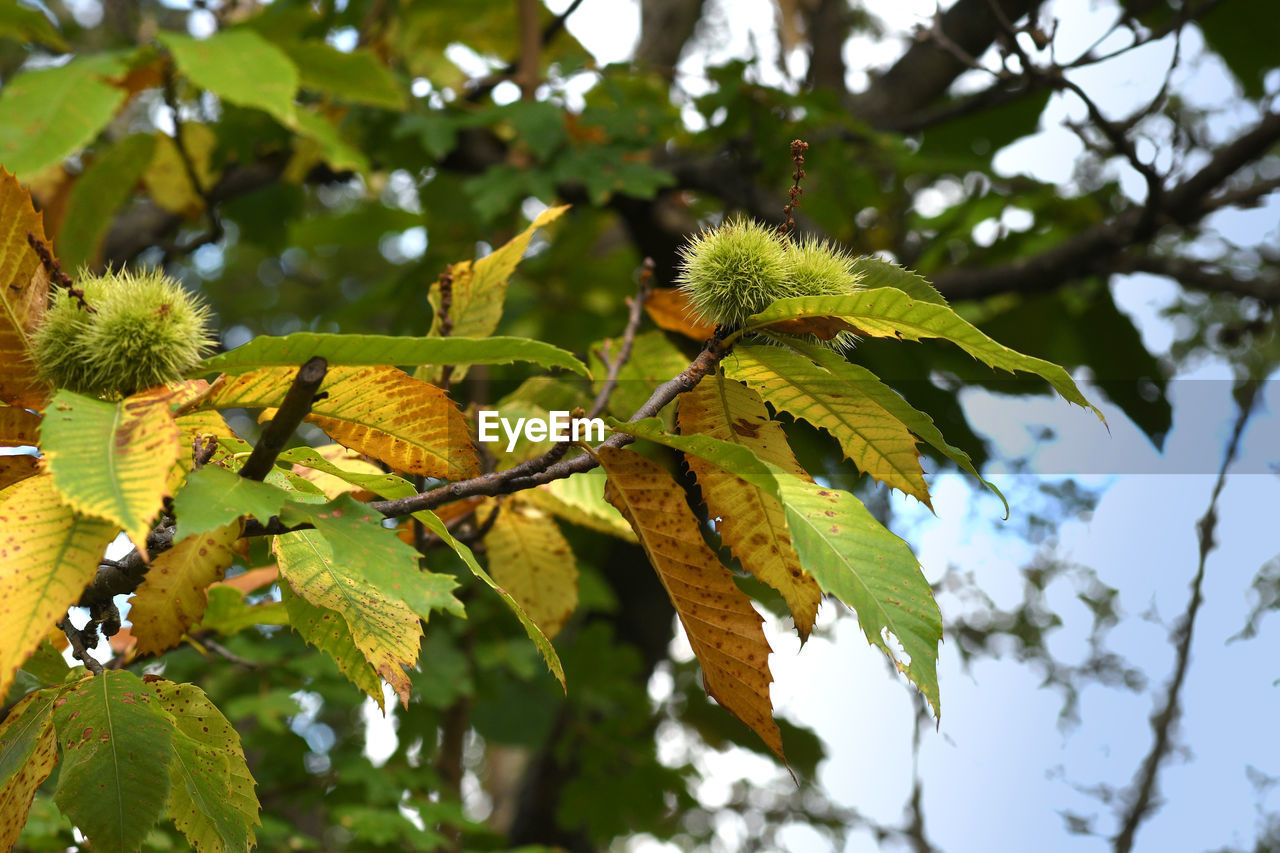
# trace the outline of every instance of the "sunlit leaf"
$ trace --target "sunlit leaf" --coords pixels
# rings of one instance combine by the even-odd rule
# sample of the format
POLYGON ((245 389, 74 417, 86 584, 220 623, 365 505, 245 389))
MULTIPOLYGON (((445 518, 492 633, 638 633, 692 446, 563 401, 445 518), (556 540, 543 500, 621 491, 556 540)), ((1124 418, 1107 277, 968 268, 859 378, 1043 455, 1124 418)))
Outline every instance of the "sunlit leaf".
POLYGON ((92 582, 106 547, 115 537, 118 529, 110 523, 78 515, 61 501, 49 475, 37 475, 11 486, 0 494, 0 695, 5 695, 19 666, 48 635, 53 625, 80 597, 85 587, 92 582))
POLYGON ((238 734, 223 714, 196 685, 175 683, 155 676, 149 676, 144 680, 160 706, 171 716, 175 730, 172 739, 172 758, 169 764, 170 785, 166 813, 197 851, 212 853, 249 853, 255 842, 254 827, 260 824, 258 813, 260 808, 238 734))
MULTIPOLYGON (((307 420, 323 429, 332 438, 345 446, 386 463, 398 471, 455 480, 475 475, 480 467, 466 421, 446 393, 433 385, 413 378, 393 367, 364 367, 334 367, 329 370, 321 387, 323 398, 316 401, 307 420)), ((209 408, 266 408, 280 405, 296 370, 285 368, 268 368, 217 381, 199 405, 209 408)))
POLYGON ((955 313, 950 307, 932 302, 915 300, 898 288, 882 287, 839 296, 799 297, 778 300, 765 310, 748 319, 747 329, 760 329, 779 321, 805 317, 826 316, 837 317, 848 322, 864 335, 916 341, 925 338, 941 338, 955 343, 975 358, 994 368, 1032 373, 1046 380, 1064 399, 1093 411, 1105 422, 1101 412, 1087 401, 1064 369, 1047 361, 1018 353, 994 341, 955 313))
POLYGON ((762 630, 763 620, 704 541, 696 518, 685 502, 682 488, 658 465, 631 451, 605 447, 598 452, 600 461, 608 476, 605 496, 629 520, 675 608, 702 669, 706 693, 753 729, 778 757, 784 760, 781 736, 773 718, 769 689, 772 678, 768 663, 771 650, 762 630))
POLYGON ((332 366, 387 365, 413 366, 430 365, 506 364, 515 361, 531 362, 544 367, 564 368, 584 376, 589 375, 586 366, 569 352, 541 341, 509 337, 476 338, 458 337, 402 337, 383 335, 346 335, 300 332, 282 337, 260 335, 244 345, 205 360, 192 374, 202 374, 217 371, 229 374, 239 374, 267 367, 297 366, 316 355, 325 357, 332 366))
POLYGON ((663 432, 657 418, 628 423, 612 422, 613 429, 648 439, 700 457, 779 498, 785 510, 789 535, 803 566, 825 591, 854 609, 869 641, 881 648, 920 690, 938 713, 937 648, 941 638, 941 617, 930 587, 908 545, 882 525, 853 494, 820 485, 759 459, 745 446, 704 435, 673 435, 663 432))
POLYGON ((724 359, 726 376, 746 383, 777 409, 802 419, 830 433, 839 441, 844 455, 863 472, 931 506, 928 488, 924 480, 915 438, 898 417, 886 410, 882 400, 865 392, 861 385, 849 384, 816 367, 807 359, 781 347, 771 346, 739 346, 724 359))
POLYGON ((0 161, 9 171, 26 180, 45 167, 58 163, 90 142, 107 125, 127 96, 126 92, 103 79, 119 73, 123 66, 119 54, 100 53, 74 59, 65 65, 20 73, 8 80, 0 93, 0 161))
MULTIPOLYGON (((502 504, 496 520, 484 538, 490 574, 520 605, 549 638, 555 637, 577 606, 578 572, 572 551, 553 518, 513 497, 502 504)), ((482 523, 494 509, 477 512, 477 520, 482 523)))
POLYGON ((235 559, 234 545, 240 535, 242 525, 234 523, 183 539, 156 557, 132 600, 129 618, 138 641, 137 653, 143 655, 156 654, 179 644, 184 633, 203 618, 206 602, 206 587, 220 579, 235 559))
MULTIPOLYGON (((822 590, 804 569, 790 541, 783 507, 774 495, 694 455, 685 457, 697 480, 710 516, 718 519, 717 528, 723 541, 745 569, 780 592, 788 605, 801 639, 806 639, 814 625, 822 590)), ((755 456, 799 477, 809 478, 792 453, 780 424, 770 420, 764 402, 749 388, 718 373, 705 376, 695 388, 677 398, 680 430, 683 435, 701 434, 747 447, 755 456)))
POLYGON ((146 537, 168 494, 168 478, 180 451, 180 433, 168 406, 181 391, 159 388, 137 394, 113 404, 63 390, 58 392, 47 406, 42 427, 42 444, 46 464, 61 497, 79 512, 109 520, 122 528, 144 553, 146 537))

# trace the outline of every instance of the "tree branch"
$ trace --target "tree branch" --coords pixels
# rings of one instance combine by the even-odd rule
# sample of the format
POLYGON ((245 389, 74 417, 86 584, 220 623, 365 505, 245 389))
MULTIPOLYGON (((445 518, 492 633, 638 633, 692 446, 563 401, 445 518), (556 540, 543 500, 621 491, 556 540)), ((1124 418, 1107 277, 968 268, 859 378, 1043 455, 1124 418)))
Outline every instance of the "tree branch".
POLYGON ((320 386, 327 372, 327 362, 323 357, 315 356, 300 367, 282 403, 239 472, 240 476, 251 480, 262 481, 271 470, 278 456, 303 420, 310 412, 320 386))
POLYGON ((999 293, 1044 292, 1083 275, 1110 271, 1120 254, 1133 245, 1146 242, 1165 224, 1190 225, 1218 206, 1209 195, 1230 176, 1248 163, 1264 155, 1280 138, 1280 113, 1267 113, 1247 132, 1218 150, 1200 171, 1163 193, 1156 217, 1147 216, 1146 207, 1132 207, 1106 221, 1080 232, 1044 252, 994 267, 955 268, 939 272, 932 280, 941 293, 952 299, 976 299, 999 293))

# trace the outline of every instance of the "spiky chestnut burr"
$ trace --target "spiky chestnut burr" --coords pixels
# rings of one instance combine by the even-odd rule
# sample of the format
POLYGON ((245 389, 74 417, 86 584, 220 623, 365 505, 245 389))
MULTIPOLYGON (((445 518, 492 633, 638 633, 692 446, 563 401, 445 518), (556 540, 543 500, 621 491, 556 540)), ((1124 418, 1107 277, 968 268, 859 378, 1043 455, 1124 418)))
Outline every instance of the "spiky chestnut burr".
POLYGON ((34 352, 39 374, 57 387, 105 398, 115 398, 177 380, 197 364, 214 343, 210 335, 210 310, 177 282, 156 270, 137 272, 109 272, 101 276, 81 276, 80 283, 89 311, 65 290, 59 290, 34 337, 34 352))

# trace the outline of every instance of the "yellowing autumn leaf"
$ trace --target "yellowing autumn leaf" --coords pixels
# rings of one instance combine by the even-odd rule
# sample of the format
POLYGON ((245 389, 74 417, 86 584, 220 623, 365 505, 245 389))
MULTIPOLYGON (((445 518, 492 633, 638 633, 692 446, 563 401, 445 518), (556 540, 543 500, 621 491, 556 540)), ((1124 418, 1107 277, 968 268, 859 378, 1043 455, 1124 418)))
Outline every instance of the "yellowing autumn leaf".
MULTIPOLYGON (((520 234, 485 257, 475 261, 460 261, 450 267, 452 278, 449 314, 451 326, 449 336, 472 337, 487 337, 493 333, 501 319, 509 279, 528 248, 535 231, 558 218, 568 209, 568 205, 546 209, 520 234)), ((434 311, 431 335, 442 335, 442 294, 439 283, 435 282, 429 287, 428 300, 434 311)), ((440 379, 440 367, 422 367, 415 375, 425 379, 440 379)), ((460 367, 453 371, 451 381, 456 383, 466 376, 467 368, 460 367)))
MULTIPOLYGON (((484 539, 491 577, 514 598, 548 638, 555 637, 577 606, 578 572, 571 549, 554 520, 540 510, 513 498, 502 504, 496 520, 484 539)), ((477 520, 484 524, 496 506, 492 502, 477 513, 477 520)))
MULTIPOLYGON (((526 252, 535 231, 558 218, 568 209, 568 205, 546 209, 522 232, 503 246, 476 262, 464 261, 453 264, 450 271, 453 277, 451 305, 449 315, 452 322, 451 336, 484 337, 490 335, 496 328, 501 316, 509 279, 526 252)), ((441 291, 437 282, 430 289, 429 300, 436 313, 431 332, 438 335, 440 328, 441 291)))
POLYGON ((235 561, 234 546, 241 533, 241 524, 237 522, 214 530, 187 537, 156 557, 132 600, 130 614, 139 654, 156 654, 179 644, 184 633, 203 618, 207 600, 205 591, 209 585, 222 579, 225 570, 235 561))
POLYGON ((22 481, 0 493, 0 695, 7 693, 17 669, 48 635, 52 624, 61 619, 95 577, 100 557, 117 532, 116 525, 80 515, 61 501, 50 475, 38 475, 22 481))
POLYGON ((767 660, 771 651, 762 629, 762 619, 702 538, 697 519, 684 501, 684 491, 660 466, 633 451, 604 447, 599 452, 599 459, 608 476, 605 497, 629 520, 674 606, 702 668, 706 692, 756 732, 774 753, 784 760, 780 733, 772 714, 769 688, 772 678, 767 660))
POLYGON ((51 774, 57 763, 57 739, 52 716, 56 692, 41 690, 27 695, 14 706, 0 725, 0 850, 13 850, 24 825, 37 789, 51 774))
POLYGON ((521 498, 571 523, 611 535, 632 543, 638 542, 630 526, 603 497, 603 475, 597 471, 591 471, 546 483, 522 493, 521 498))
POLYGON ((827 431, 839 441, 844 455, 865 473, 931 506, 928 488, 924 480, 916 439, 906 425, 873 396, 864 392, 856 383, 848 383, 811 363, 808 359, 780 346, 748 346, 736 348, 724 361, 724 372, 732 379, 744 382, 775 407, 827 431))
POLYGON ((29 232, 46 243, 41 216, 34 209, 29 195, 12 174, 0 167, 0 399, 15 405, 39 407, 48 391, 47 385, 36 378, 35 366, 30 356, 29 336, 44 310, 47 298, 48 283, 38 257, 26 239, 29 232))
MULTIPOLYGON (((281 577, 299 597, 316 607, 333 612, 345 621, 354 644, 380 677, 390 684, 407 708, 411 685, 405 669, 414 665, 423 634, 420 620, 405 602, 396 598, 391 590, 382 590, 348 566, 335 560, 333 547, 315 530, 302 530, 273 538, 272 548, 278 560, 281 577)), ((309 632, 315 644, 329 650, 309 632)))
MULTIPOLYGON (((393 367, 363 366, 349 367, 331 366, 320 389, 326 396, 315 403, 307 420, 317 425, 340 444, 385 463, 398 471, 451 480, 465 479, 480 472, 478 458, 465 419, 445 392, 426 382, 418 380, 393 367)), ((268 408, 280 405, 296 370, 288 368, 268 368, 218 380, 197 406, 204 408, 268 408)))
MULTIPOLYGON (((203 209, 204 202, 197 188, 193 187, 189 173, 175 142, 168 135, 158 134, 152 158, 142 177, 151 198, 160 207, 174 214, 191 217, 198 216, 203 209)), ((182 141, 203 189, 210 188, 218 175, 209 163, 218 140, 207 123, 186 122, 181 125, 182 141)))
MULTIPOLYGON (((711 517, 720 519, 717 526, 723 541, 745 569, 780 592, 788 604, 801 640, 807 639, 813 625, 822 595, 820 587, 802 566, 788 535, 785 512, 778 499, 760 488, 691 453, 685 457, 698 482, 711 517)), ((747 447, 759 458, 808 481, 809 477, 794 457, 781 426, 770 419, 764 401, 750 389, 717 373, 705 377, 696 387, 678 398, 678 418, 682 435, 701 434, 747 447)))
POLYGON ((327 654, 352 683, 376 702, 381 710, 385 711, 382 679, 355 642, 353 630, 338 611, 314 605, 300 596, 286 583, 281 585, 281 597, 287 613, 290 627, 308 644, 327 654))
POLYGON ((191 392, 184 388, 172 389, 161 387, 137 394, 113 404, 63 390, 58 391, 45 410, 41 433, 46 465, 63 500, 82 513, 106 519, 121 527, 144 555, 147 534, 166 497, 171 494, 171 473, 181 449, 180 433, 169 407, 173 399, 191 392))

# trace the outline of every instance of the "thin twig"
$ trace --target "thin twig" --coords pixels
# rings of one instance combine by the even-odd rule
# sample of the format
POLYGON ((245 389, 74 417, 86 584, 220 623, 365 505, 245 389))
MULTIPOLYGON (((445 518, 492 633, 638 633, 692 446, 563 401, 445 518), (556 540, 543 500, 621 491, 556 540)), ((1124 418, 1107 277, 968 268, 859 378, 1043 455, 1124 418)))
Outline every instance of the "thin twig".
POLYGON ((1153 744, 1136 777, 1120 830, 1112 840, 1114 853, 1130 853, 1137 831, 1154 809, 1153 800, 1160 768, 1171 749, 1173 728, 1181 713, 1180 696, 1188 669, 1195 621, 1203 601, 1202 591, 1208 556, 1216 546, 1217 504, 1226 482, 1227 470, 1236 456, 1245 427, 1254 409, 1261 383, 1255 380, 1247 380, 1240 386, 1237 396, 1238 412, 1206 512, 1197 524, 1198 546, 1198 567, 1191 584, 1191 596, 1186 611, 1172 633, 1176 651, 1174 672, 1167 687, 1163 706, 1152 716, 1153 744))
MULTIPOLYGON (((501 71, 482 79, 466 96, 465 100, 471 103, 478 102, 490 94, 497 85, 517 74, 521 66, 521 57, 508 63, 501 71)), ((582 4, 585 0, 573 0, 568 7, 543 29, 540 40, 540 48, 545 49, 565 27, 567 20, 582 4)))
POLYGON ((327 362, 323 357, 315 356, 306 362, 298 371, 289 390, 274 417, 264 430, 257 444, 239 472, 241 477, 251 480, 262 481, 270 471, 276 459, 303 420, 310 412, 327 370, 327 362))
POLYGON ((631 301, 629 318, 624 331, 622 345, 616 357, 608 360, 607 376, 587 414, 589 418, 598 417, 605 409, 611 395, 616 387, 621 370, 630 357, 638 327, 642 321, 644 305, 650 293, 655 264, 652 258, 646 257, 643 263, 635 296, 631 301))
POLYGON ((63 288, 72 296, 76 298, 80 309, 93 314, 95 310, 86 302, 84 290, 76 287, 73 281, 62 269, 59 262, 53 255, 48 245, 31 231, 26 231, 26 238, 28 243, 37 255, 50 281, 54 286, 63 288))

